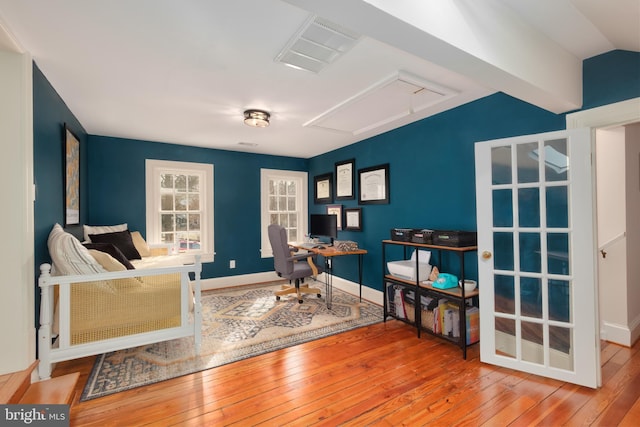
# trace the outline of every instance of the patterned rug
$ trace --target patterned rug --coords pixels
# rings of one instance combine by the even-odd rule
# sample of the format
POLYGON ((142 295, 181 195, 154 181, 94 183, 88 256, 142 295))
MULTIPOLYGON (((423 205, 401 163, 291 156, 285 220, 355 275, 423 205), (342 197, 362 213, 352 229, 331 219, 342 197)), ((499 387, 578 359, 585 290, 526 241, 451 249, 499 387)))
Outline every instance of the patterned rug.
POLYGON ((295 295, 283 297, 277 302, 273 293, 281 284, 258 287, 249 286, 224 290, 202 292, 203 322, 201 355, 194 356, 193 338, 184 338, 108 353, 98 356, 81 397, 84 401, 222 365, 382 321, 382 307, 365 301, 359 302, 358 298, 334 288, 331 310, 327 309, 324 297, 318 298, 314 295, 306 295, 303 304, 299 304, 295 295))

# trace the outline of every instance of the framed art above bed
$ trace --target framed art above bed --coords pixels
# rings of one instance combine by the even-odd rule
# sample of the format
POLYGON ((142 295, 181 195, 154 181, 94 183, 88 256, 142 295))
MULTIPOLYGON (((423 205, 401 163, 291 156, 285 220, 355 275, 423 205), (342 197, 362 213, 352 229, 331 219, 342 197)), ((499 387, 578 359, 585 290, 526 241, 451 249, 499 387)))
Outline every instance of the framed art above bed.
POLYGON ((65 211, 64 215, 65 221, 65 226, 70 225, 75 225, 80 223, 80 142, 65 123, 64 129, 65 165, 64 181, 65 195, 64 203, 65 211))

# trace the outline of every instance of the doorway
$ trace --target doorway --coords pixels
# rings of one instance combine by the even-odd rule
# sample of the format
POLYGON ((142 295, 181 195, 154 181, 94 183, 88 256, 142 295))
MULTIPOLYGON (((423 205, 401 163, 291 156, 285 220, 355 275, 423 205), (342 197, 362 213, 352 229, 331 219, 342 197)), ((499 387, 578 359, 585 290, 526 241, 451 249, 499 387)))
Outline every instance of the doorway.
MULTIPOLYGON (((631 138, 635 140, 637 145, 640 140, 637 123, 640 122, 640 98, 634 98, 628 100, 570 114, 566 116, 567 129, 584 128, 591 128, 596 140, 598 130, 610 130, 635 123, 634 127, 629 125, 626 129, 631 129, 636 133, 631 138)), ((606 326, 615 326, 604 330, 602 311, 605 307, 599 308, 600 332, 606 340, 618 340, 621 334, 624 341, 629 337, 632 344, 640 335, 640 289, 636 287, 621 286, 620 282, 616 282, 615 289, 624 289, 627 294, 625 299, 618 295, 614 302, 619 307, 621 303, 626 305, 627 309, 631 307, 632 311, 626 310, 626 317, 627 321, 624 326, 610 321, 606 326)), ((610 238, 602 241, 603 250, 608 254, 606 259, 613 260, 613 253, 610 244, 617 244, 616 237, 609 234, 610 238)), ((599 295, 603 292, 607 292, 608 283, 615 283, 607 279, 608 275, 603 272, 599 274, 604 282, 598 283, 599 295)), ((630 182, 636 181, 631 187, 640 188, 640 172, 636 172, 635 179, 631 173, 627 174, 630 182)), ((638 166, 640 159, 637 154, 635 157, 625 156, 625 167, 628 164, 638 166)), ((604 268, 601 251, 598 255, 599 266, 604 268)), ((610 265, 606 266, 619 272, 619 268, 610 265)), ((602 191, 599 197, 602 199, 606 193, 602 191)), ((632 283, 628 276, 626 282, 632 283)), ((599 305, 604 302, 599 298, 599 305)), ((594 181, 594 192, 597 185, 594 181)), ((631 262, 632 265, 638 264, 631 262)))
MULTIPOLYGON (((599 345, 600 331, 604 317, 599 314, 599 304, 605 304, 592 286, 584 292, 574 293, 572 300, 577 296, 584 297, 587 293, 593 303, 585 311, 586 305, 576 305, 574 300, 572 307, 582 316, 589 312, 591 316, 583 322, 573 317, 571 309, 566 323, 560 323, 549 315, 549 286, 557 277, 546 276, 537 270, 529 271, 519 263, 520 258, 514 257, 513 269, 509 263, 507 268, 497 271, 491 268, 495 250, 492 239, 501 237, 500 232, 526 234, 532 232, 546 234, 546 243, 539 245, 547 260, 551 251, 548 246, 548 234, 559 231, 552 227, 549 231, 537 224, 530 230, 533 225, 521 221, 518 215, 518 224, 494 224, 492 212, 496 212, 490 204, 480 202, 491 198, 478 197, 478 213, 483 207, 483 215, 478 215, 478 245, 481 256, 479 263, 480 279, 493 284, 496 274, 507 277, 506 293, 498 290, 507 296, 509 300, 514 299, 515 304, 501 310, 501 306, 496 307, 494 292, 481 292, 481 316, 485 315, 484 322, 481 318, 481 360, 490 363, 540 375, 558 378, 563 375, 574 377, 564 379, 573 383, 599 387, 601 382, 599 345), (580 329, 579 333, 570 336, 581 337, 582 340, 562 353, 572 360, 581 362, 579 366, 569 365, 571 369, 552 363, 552 352, 557 349, 551 345, 551 327, 563 327, 567 330, 580 329), (542 316, 533 316, 522 303, 522 291, 527 289, 529 279, 536 281, 539 277, 546 283, 542 293, 543 302, 535 307, 542 307, 542 316), (527 323, 535 323, 543 333, 535 336, 542 336, 542 341, 533 344, 534 355, 542 354, 542 359, 534 361, 529 360, 526 344, 530 341, 525 335, 527 323), (500 330, 495 324, 495 319, 515 325, 515 328, 500 330), (581 363, 588 358, 592 373, 587 373, 581 363), (579 359, 573 348, 581 347, 579 359), (487 320, 488 315, 490 321, 483 331, 482 326, 487 320), (591 337, 591 345, 588 346, 587 334, 591 337), (512 287, 510 279, 514 277, 512 287), (481 229, 488 232, 481 234, 481 229), (487 224, 486 218, 491 218, 487 224)), ((571 167, 591 169, 593 173, 584 173, 581 179, 573 180, 572 186, 580 184, 582 190, 575 193, 567 192, 576 196, 596 197, 596 180, 594 160, 596 135, 598 129, 608 129, 640 122, 640 97, 625 101, 567 115, 567 131, 585 129, 587 134, 591 133, 591 138, 583 138, 581 143, 563 153, 579 161, 571 167)), ((512 180, 503 184, 492 182, 493 165, 502 165, 506 159, 494 154, 508 146, 512 147, 509 157, 512 165, 520 163, 516 154, 521 146, 528 156, 530 141, 511 138, 510 140, 490 141, 476 145, 476 171, 485 171, 476 177, 477 192, 489 190, 502 193, 520 196, 538 185, 539 180, 533 180, 536 184, 531 184, 527 181, 519 182, 518 173, 512 173, 512 180)), ((588 244, 578 245, 574 240, 582 237, 584 233, 592 236, 598 231, 597 222, 591 213, 596 214, 595 201, 576 210, 574 205, 569 211, 572 216, 570 233, 572 242, 568 247, 573 248, 571 254, 575 255, 575 251, 585 250, 591 253, 591 258, 588 262, 576 265, 567 278, 573 280, 575 275, 589 270, 597 273, 600 255, 606 260, 606 247, 599 253, 597 240, 592 238, 588 244), (574 227, 586 217, 590 218, 588 227, 574 227)), ((603 292, 607 292, 607 280, 624 290, 613 299, 615 305, 625 304, 625 309, 621 316, 631 343, 635 341, 640 333, 640 288, 626 286, 627 282, 632 283, 640 278, 632 269, 632 278, 629 278, 629 269, 625 268, 626 280, 610 279, 611 275, 604 275, 598 286, 603 292)), ((637 197, 638 213, 640 213, 640 147, 635 147, 630 156, 625 152, 624 160, 625 164, 624 173, 625 187, 632 189, 634 206, 637 197)), ((541 138, 537 143, 538 152, 534 157, 539 157, 543 153, 542 160, 546 159, 547 142, 544 135, 537 135, 541 138)), ((622 238, 627 239, 628 223, 633 229, 638 228, 632 219, 637 218, 637 214, 630 216, 625 213, 625 226, 622 238)), ((631 130, 630 139, 640 142, 640 125, 627 126, 631 130)), ((635 246, 635 238, 632 245, 626 244, 628 254, 638 253, 640 241, 635 246)), ((522 244, 522 239, 512 238, 514 253, 518 254, 518 244, 522 244)), ((513 202, 516 198, 512 196, 513 213, 518 213, 521 204, 513 202)), ((535 212, 542 211, 544 197, 540 197, 540 206, 536 205, 535 212)), ((603 245, 611 244, 618 239, 614 235, 612 243, 601 239, 603 245)), ((627 262, 625 257, 625 265, 631 264, 634 268, 637 263, 627 262)), ((557 183, 544 183, 545 187, 553 186, 557 183)), ((558 152, 558 147, 551 144, 551 148, 558 152)), ((588 281, 578 280, 574 283, 587 283, 588 281)), ((556 276, 566 273, 554 272, 556 276)), ((524 206, 525 211, 529 211, 529 206, 524 206)), ((604 190, 601 199, 607 194, 604 190)), ((540 314, 539 309, 533 314, 540 314)), ((592 274, 591 283, 595 280, 592 274)), ((625 189, 625 204, 627 202, 625 189)))
POLYGON ((596 190, 597 220, 599 303, 599 327, 601 339, 625 346, 631 346, 638 337, 640 318, 640 295, 630 284, 640 281, 640 265, 634 261, 633 257, 640 249, 640 226, 636 220, 640 215, 640 122, 621 126, 596 129, 596 190))

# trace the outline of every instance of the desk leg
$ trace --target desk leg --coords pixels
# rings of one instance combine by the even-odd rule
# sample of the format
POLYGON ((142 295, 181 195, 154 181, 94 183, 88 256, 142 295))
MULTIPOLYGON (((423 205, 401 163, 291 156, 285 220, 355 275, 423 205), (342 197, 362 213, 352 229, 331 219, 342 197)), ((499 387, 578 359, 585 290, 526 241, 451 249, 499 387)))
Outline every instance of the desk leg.
POLYGON ((325 257, 325 276, 326 294, 326 298, 327 308, 331 310, 332 302, 332 265, 330 257, 325 257))
POLYGON ((363 266, 363 256, 362 254, 358 254, 358 259, 359 289, 359 294, 360 302, 362 302, 362 280, 363 270, 362 272, 363 266))

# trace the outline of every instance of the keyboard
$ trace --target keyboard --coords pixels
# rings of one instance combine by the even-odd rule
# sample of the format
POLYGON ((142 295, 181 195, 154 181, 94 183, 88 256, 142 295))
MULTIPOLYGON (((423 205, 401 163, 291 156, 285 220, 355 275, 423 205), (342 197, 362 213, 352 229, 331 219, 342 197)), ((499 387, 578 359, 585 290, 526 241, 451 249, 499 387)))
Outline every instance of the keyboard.
POLYGON ((297 243, 296 246, 297 246, 304 249, 312 249, 318 247, 319 245, 318 243, 306 242, 304 243, 297 243))

